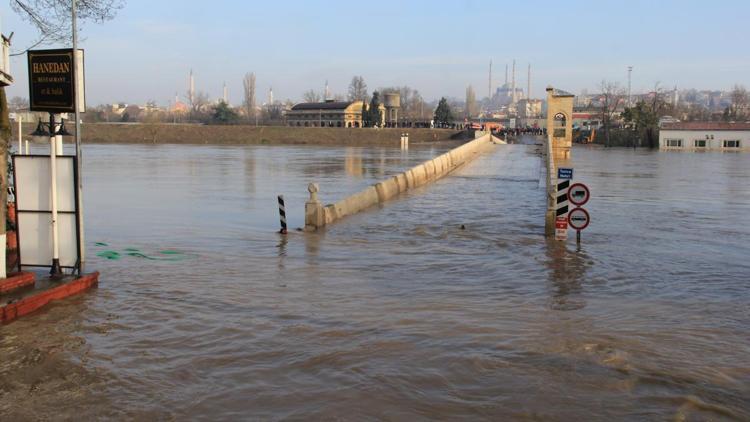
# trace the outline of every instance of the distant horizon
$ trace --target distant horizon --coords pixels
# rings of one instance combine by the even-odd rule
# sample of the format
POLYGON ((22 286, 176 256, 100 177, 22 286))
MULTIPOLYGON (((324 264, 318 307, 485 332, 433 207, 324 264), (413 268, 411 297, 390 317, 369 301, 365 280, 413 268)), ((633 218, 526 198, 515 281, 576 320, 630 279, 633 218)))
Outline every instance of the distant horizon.
MULTIPOLYGON (((546 86, 551 85, 578 95, 583 90, 594 93, 603 79, 627 86, 627 66, 633 66, 632 93, 649 93, 657 81, 663 89, 728 91, 736 84, 750 86, 750 57, 736 53, 747 50, 743 43, 750 38, 750 30, 742 19, 750 14, 750 4, 733 0, 711 5, 668 1, 655 4, 638 0, 622 6, 580 0, 568 2, 564 8, 550 1, 536 7, 469 0, 443 5, 419 0, 405 4, 385 0, 377 10, 354 10, 345 3, 333 1, 324 5, 293 1, 280 4, 229 1, 207 10, 204 3, 190 0, 179 5, 130 0, 111 22, 83 25, 81 48, 86 50, 87 106, 116 103, 143 104, 152 100, 162 107, 173 101, 176 93, 183 102, 188 91, 188 73, 193 69, 197 91, 203 91, 213 100, 222 96, 223 83, 227 83, 230 105, 242 103, 242 76, 249 71, 257 74, 256 101, 263 103, 271 86, 276 100, 299 102, 310 88, 320 92, 328 80, 332 94, 345 95, 352 76, 363 76, 370 93, 382 87, 407 86, 418 90, 428 103, 444 96, 462 101, 468 85, 472 85, 479 101, 488 95, 488 62, 493 61, 492 91, 505 83, 505 66, 516 60, 516 86, 526 92, 528 63, 532 65, 532 98, 543 99, 546 86), (710 27, 710 36, 694 28, 710 27)), ((14 32, 12 52, 32 44, 37 34, 5 4, 0 10, 3 34, 14 32)), ((16 83, 6 89, 8 97, 28 97, 25 55, 11 57, 11 71, 16 83)), ((57 48, 66 46, 50 45, 36 48, 57 48)))

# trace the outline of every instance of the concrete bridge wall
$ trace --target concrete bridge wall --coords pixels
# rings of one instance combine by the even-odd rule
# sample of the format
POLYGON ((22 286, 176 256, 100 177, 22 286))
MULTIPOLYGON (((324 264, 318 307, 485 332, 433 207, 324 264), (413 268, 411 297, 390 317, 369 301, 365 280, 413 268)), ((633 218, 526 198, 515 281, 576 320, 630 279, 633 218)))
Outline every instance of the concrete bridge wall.
POLYGON ((404 172, 369 187, 338 202, 324 206, 317 200, 317 186, 311 185, 311 200, 306 204, 305 227, 306 231, 313 231, 323 226, 331 224, 344 217, 357 213, 377 204, 382 203, 404 192, 430 183, 448 174, 490 148, 495 143, 505 143, 499 139, 488 134, 477 138, 435 158, 424 162, 404 172))

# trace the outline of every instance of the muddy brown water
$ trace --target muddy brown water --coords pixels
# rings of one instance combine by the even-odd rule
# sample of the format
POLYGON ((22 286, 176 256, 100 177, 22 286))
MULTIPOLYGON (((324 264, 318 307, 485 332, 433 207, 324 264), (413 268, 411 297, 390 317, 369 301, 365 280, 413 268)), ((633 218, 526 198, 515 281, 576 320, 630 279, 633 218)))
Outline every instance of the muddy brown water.
POLYGON ((501 146, 448 177, 377 208, 345 219, 319 234, 278 236, 276 194, 285 194, 291 228, 302 226, 307 182, 320 182, 322 200, 331 202, 443 151, 439 148, 373 149, 325 147, 86 145, 85 210, 89 268, 102 272, 99 288, 0 328, 0 419, 257 420, 303 419, 378 420, 750 420, 750 235, 750 154, 684 153, 575 147, 576 179, 590 186, 592 224, 583 234, 583 244, 549 242, 542 237, 545 206, 539 160, 528 145, 501 146))

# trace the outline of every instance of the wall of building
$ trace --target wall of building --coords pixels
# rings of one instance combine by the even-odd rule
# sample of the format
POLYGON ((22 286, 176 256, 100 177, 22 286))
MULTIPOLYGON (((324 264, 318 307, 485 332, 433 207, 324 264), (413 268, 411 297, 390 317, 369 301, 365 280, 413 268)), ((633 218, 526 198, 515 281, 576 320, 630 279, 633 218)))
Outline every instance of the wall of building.
POLYGON ((665 150, 711 150, 734 151, 750 151, 750 130, 737 131, 725 130, 677 130, 661 129, 659 133, 659 148, 665 150), (740 144, 739 148, 725 148, 723 145, 725 140, 739 140, 740 144), (681 140, 681 146, 668 146, 668 140, 681 140), (705 147, 696 147, 695 141, 705 141, 705 147))

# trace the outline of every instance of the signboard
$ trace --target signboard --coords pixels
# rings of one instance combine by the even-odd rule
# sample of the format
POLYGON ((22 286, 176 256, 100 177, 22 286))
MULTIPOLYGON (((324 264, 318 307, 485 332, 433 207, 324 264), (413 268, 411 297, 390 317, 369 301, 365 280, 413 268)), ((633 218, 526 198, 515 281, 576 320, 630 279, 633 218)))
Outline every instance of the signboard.
POLYGON ((566 217, 557 217, 555 223, 555 240, 567 240, 568 221, 566 217))
MULTIPOLYGON (((17 205, 19 258, 21 266, 32 267, 50 267, 52 262, 52 229, 50 157, 35 155, 13 155, 15 189, 17 205)), ((76 188, 77 184, 76 159, 72 156, 57 156, 56 161, 58 204, 58 228, 60 265, 64 268, 75 268, 79 256, 78 241, 79 232, 78 228, 76 188)))
POLYGON ((514 118, 510 118, 509 121, 509 128, 514 129, 516 128, 516 119, 514 118))
POLYGON ((76 96, 79 103, 79 110, 84 111, 85 107, 83 88, 83 51, 80 49, 74 64, 73 49, 56 49, 54 50, 33 50, 27 52, 29 83, 29 97, 30 111, 39 111, 57 113, 75 112, 76 96), (78 74, 78 87, 74 82, 74 69, 78 74))
POLYGON ((590 218, 588 213, 585 209, 581 208, 575 208, 569 212, 568 216, 568 220, 570 227, 578 231, 584 230, 588 226, 590 222, 590 218))
POLYGON ((558 174, 557 178, 560 179, 571 180, 573 177, 573 168, 558 168, 558 174))
POLYGON ((577 206, 581 206, 587 203, 590 197, 590 192, 587 186, 581 183, 575 183, 569 187, 568 192, 568 198, 570 203, 577 206))

